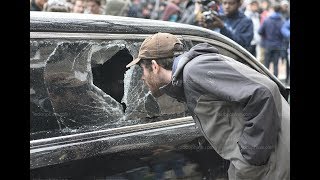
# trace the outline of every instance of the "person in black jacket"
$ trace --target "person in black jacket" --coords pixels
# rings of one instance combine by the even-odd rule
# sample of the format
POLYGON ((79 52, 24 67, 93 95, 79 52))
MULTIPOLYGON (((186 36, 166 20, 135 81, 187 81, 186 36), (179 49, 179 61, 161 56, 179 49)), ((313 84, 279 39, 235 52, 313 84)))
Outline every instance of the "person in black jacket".
POLYGON ((275 82, 264 75, 233 59, 219 53, 218 49, 207 43, 199 43, 185 53, 183 45, 176 36, 168 33, 157 33, 145 39, 140 48, 138 57, 126 66, 127 67, 137 64, 143 69, 142 78, 154 97, 159 97, 165 93, 181 102, 185 102, 197 125, 210 144, 221 157, 231 161, 228 172, 229 179, 290 179, 290 165, 290 129, 289 104, 282 96, 275 82))

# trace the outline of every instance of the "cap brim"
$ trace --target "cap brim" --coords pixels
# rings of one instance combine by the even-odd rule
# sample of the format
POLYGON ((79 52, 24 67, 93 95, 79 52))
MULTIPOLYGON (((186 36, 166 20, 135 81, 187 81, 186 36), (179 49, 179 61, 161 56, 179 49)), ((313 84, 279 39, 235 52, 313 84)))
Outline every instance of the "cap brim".
POLYGON ((140 58, 137 58, 135 59, 128 64, 127 63, 126 68, 128 68, 132 66, 133 65, 137 64, 140 60, 140 58))

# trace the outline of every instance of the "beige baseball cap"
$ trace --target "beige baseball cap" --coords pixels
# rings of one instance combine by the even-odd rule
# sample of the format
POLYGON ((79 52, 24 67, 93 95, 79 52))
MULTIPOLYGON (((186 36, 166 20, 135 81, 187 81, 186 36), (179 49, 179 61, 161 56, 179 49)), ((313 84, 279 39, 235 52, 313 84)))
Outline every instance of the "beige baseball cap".
POLYGON ((174 57, 174 48, 176 44, 181 44, 182 46, 182 42, 174 35, 169 33, 157 33, 153 35, 146 38, 141 45, 139 52, 138 57, 131 62, 127 65, 125 66, 128 68, 138 63, 141 59, 152 60, 164 58, 174 57))

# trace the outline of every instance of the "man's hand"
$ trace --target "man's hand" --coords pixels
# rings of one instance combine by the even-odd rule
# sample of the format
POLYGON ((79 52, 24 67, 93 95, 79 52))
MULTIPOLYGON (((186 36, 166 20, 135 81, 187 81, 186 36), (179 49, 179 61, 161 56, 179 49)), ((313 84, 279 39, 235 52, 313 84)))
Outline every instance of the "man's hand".
POLYGON ((212 21, 208 23, 205 22, 205 20, 204 16, 200 15, 198 15, 198 19, 199 25, 200 26, 210 29, 220 28, 220 29, 224 27, 224 22, 217 16, 212 16, 212 21))

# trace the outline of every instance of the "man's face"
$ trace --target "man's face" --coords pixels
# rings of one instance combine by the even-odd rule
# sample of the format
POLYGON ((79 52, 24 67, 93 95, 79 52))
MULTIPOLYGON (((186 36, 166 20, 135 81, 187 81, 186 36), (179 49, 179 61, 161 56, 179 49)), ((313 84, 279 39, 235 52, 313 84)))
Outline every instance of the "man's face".
POLYGON ((222 0, 222 4, 224 13, 226 16, 230 16, 237 12, 239 7, 241 6, 240 2, 237 1, 239 0, 222 0))
POLYGON ((259 4, 256 2, 254 2, 250 4, 251 11, 256 12, 259 10, 259 4))
POLYGON ((84 5, 84 1, 81 1, 77 0, 77 2, 76 0, 73 8, 73 12, 76 13, 83 13, 85 8, 84 5))
POLYGON ((86 3, 88 11, 90 14, 100 14, 100 6, 96 3, 92 1, 90 1, 86 3))
POLYGON ((159 97, 164 93, 160 92, 159 88, 166 84, 160 81, 159 75, 156 74, 151 70, 147 68, 146 68, 144 64, 142 64, 140 65, 143 70, 143 73, 141 78, 147 86, 148 86, 151 93, 154 97, 159 97))

